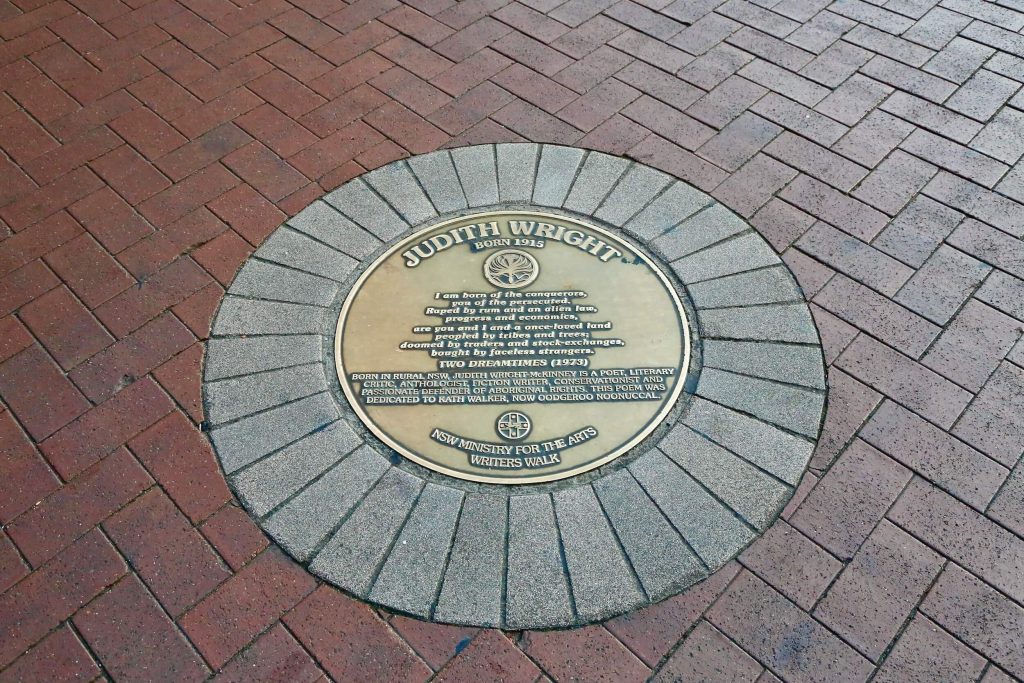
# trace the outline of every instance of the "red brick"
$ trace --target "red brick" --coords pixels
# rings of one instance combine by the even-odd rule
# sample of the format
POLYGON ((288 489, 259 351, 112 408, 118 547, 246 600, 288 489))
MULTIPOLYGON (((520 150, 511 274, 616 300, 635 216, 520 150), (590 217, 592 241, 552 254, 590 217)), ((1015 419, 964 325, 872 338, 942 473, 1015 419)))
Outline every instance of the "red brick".
POLYGON ((426 117, 439 108, 449 102, 452 98, 426 81, 418 77, 401 67, 394 67, 371 81, 371 85, 380 90, 418 114, 426 117))
POLYGON ((115 297, 96 309, 97 316, 116 336, 121 337, 145 324, 163 310, 180 302, 209 283, 210 277, 188 257, 182 256, 141 283, 139 287, 130 289, 115 297))
POLYGON ((942 557, 884 519, 866 540, 814 611, 816 617, 874 661, 878 661, 939 573, 944 561, 942 557))
POLYGON ((468 645, 479 629, 472 627, 427 622, 395 614, 388 622, 391 626, 434 671, 441 669, 450 659, 458 654, 468 645))
POLYGON ((20 318, 66 371, 72 368, 112 343, 113 339, 91 314, 70 292, 66 287, 59 287, 43 295, 21 309, 20 318))
POLYGON ((531 683, 538 680, 544 680, 537 666, 498 630, 486 630, 480 632, 463 652, 451 660, 445 668, 440 671, 434 681, 445 683, 480 680, 481 676, 489 680, 498 680, 508 683, 531 683))
POLYGON ((176 618, 231 576, 231 572, 222 564, 216 554, 159 487, 151 489, 106 521, 103 526, 112 540, 172 617, 176 618))
POLYGON ((208 208, 244 238, 253 246, 257 246, 276 228, 284 221, 285 215, 270 202, 248 185, 240 185, 209 204, 208 208))
POLYGON ((203 57, 216 67, 223 68, 279 40, 284 34, 268 24, 258 24, 203 51, 203 57))
POLYGON ((318 680, 323 675, 316 663, 283 626, 277 624, 259 638, 248 648, 225 666, 212 681, 216 683, 247 683, 251 681, 259 681, 269 683, 311 683, 318 680))
POLYGON ((116 37, 127 35, 184 10, 181 6, 169 0, 155 0, 157 1, 142 5, 137 9, 121 15, 104 23, 104 27, 116 37))
POLYGON ((285 38, 268 47, 261 50, 259 54, 273 65, 286 72, 302 83, 308 82, 330 70, 332 65, 305 47, 289 38, 285 38))
POLYGON ((223 123, 230 121, 262 105, 263 101, 249 90, 240 87, 227 93, 200 106, 181 111, 171 122, 185 136, 193 139, 223 123))
POLYGON ((392 61, 424 79, 429 79, 450 67, 452 62, 439 54, 422 46, 406 36, 398 35, 375 48, 375 51, 392 61))
POLYGON ((719 631, 705 621, 701 621, 666 662, 652 681, 660 683, 668 681, 747 681, 752 683, 756 680, 760 681, 759 675, 763 670, 760 664, 733 643, 719 631))
POLYGON ((224 294, 224 288, 215 282, 208 285, 172 308, 172 310, 190 329, 199 339, 206 339, 209 335, 213 317, 224 294))
POLYGON ((82 233, 82 227, 65 212, 61 211, 48 218, 25 229, 0 242, 0 275, 6 274, 47 253, 72 239, 82 233))
POLYGON ((218 29, 230 35, 234 35, 241 31, 263 22, 272 17, 289 9, 289 5, 283 0, 258 0, 253 4, 227 12, 218 18, 214 23, 218 29))
MULTIPOLYGON (((126 144, 93 161, 91 165, 104 180, 129 203, 135 206, 159 193, 170 185, 169 181, 152 165, 126 144)), ((172 192, 173 188, 165 191, 172 192)))
POLYGON ((578 142, 578 146, 601 151, 618 156, 623 155, 650 135, 650 131, 642 126, 620 115, 616 114, 592 130, 578 142))
POLYGON ((842 564, 826 551, 784 522, 779 521, 742 553, 739 560, 749 569, 803 609, 810 610, 826 590, 842 568, 842 564))
POLYGON ((846 446, 868 418, 882 398, 880 394, 835 367, 830 367, 828 372, 829 400, 824 425, 811 461, 811 467, 821 470, 829 467, 838 455, 846 446))
POLYGON ((220 667, 259 633, 269 626, 315 588, 316 582, 303 568, 284 556, 275 546, 266 551, 200 603, 181 619, 182 627, 213 667, 220 667))
POLYGON ((90 405, 85 398, 63 375, 57 366, 39 346, 32 346, 0 364, 0 395, 35 440, 39 441, 66 425, 88 409, 90 405))
POLYGON ((32 565, 38 567, 152 484, 152 479, 126 449, 121 448, 86 470, 8 525, 8 533, 32 565))
POLYGON ((905 681, 955 680, 961 677, 977 680, 985 665, 985 660, 947 633, 926 617, 917 614, 903 632, 874 679, 875 683, 898 683, 905 681))
MULTIPOLYGON (((24 562, 15 546, 6 533, 0 533, 0 593, 4 592, 16 583, 30 572, 28 565, 24 562)), ((6 680, 0 674, 0 683, 6 680)))
POLYGON ((345 595, 336 589, 322 586, 282 619, 287 626, 324 667, 330 676, 337 680, 351 680, 355 679, 401 681, 423 680, 431 674, 430 669, 387 626, 368 606, 345 595))
POLYGON ((194 172, 207 167, 239 148, 250 142, 252 137, 232 123, 225 123, 202 135, 163 157, 156 162, 157 167, 174 181, 178 181, 194 172))
POLYGON ((789 522, 843 561, 850 558, 896 499, 911 477, 911 473, 901 465, 860 440, 855 440, 814 488, 789 522))
POLYGON ((174 407, 152 379, 144 378, 131 385, 109 400, 93 408, 83 416, 40 444, 40 449, 51 464, 64 479, 69 479, 120 446, 133 436, 151 425, 174 407))
POLYGON ((2 411, 0 415, 0 475, 5 483, 5 495, 0 498, 0 523, 5 524, 16 517, 55 490, 60 484, 36 449, 20 429, 8 411, 2 411))
POLYGON ((0 119, 0 148, 9 154, 14 161, 20 165, 51 150, 58 148, 60 144, 52 138, 39 124, 35 122, 23 111, 15 111, 0 119))
POLYGON ((54 120, 77 110, 79 106, 77 102, 63 91, 59 86, 46 76, 42 76, 33 79, 15 83, 7 90, 33 118, 44 125, 54 120))
MULTIPOLYGON (((318 184, 327 193, 354 178, 368 170, 355 161, 349 161, 319 179, 318 184)), ((398 146, 385 140, 370 148, 361 154, 372 155, 375 160, 377 157, 376 152, 383 148, 392 149, 398 146)), ((399 147, 402 155, 408 156, 407 152, 399 147)))
POLYGON ((270 105, 265 104, 235 119, 237 124, 281 156, 288 157, 317 141, 317 136, 270 105))
POLYGON ((200 681, 205 679, 209 672, 196 652, 136 576, 129 575, 108 592, 74 616, 74 624, 94 652, 99 656, 107 672, 117 680, 155 680, 200 681))
MULTIPOLYGON (((36 184, 19 167, 2 155, 0 159, 0 205, 5 205, 23 196, 36 188, 36 184)), ((4 101, 0 95, 0 106, 4 101)), ((9 228, 4 234, 10 234, 9 228)))
POLYGON ((576 99, 577 95, 573 91, 526 67, 519 64, 514 64, 495 76, 491 80, 519 97, 550 113, 560 110, 570 102, 576 99))
POLYGON ((618 638, 650 667, 656 666, 661 659, 682 637, 726 588, 740 570, 740 565, 731 561, 706 580, 683 593, 637 611, 620 616, 605 623, 605 627, 618 638))
POLYGON ((80 134, 92 128, 102 125, 139 106, 139 102, 125 91, 118 91, 90 104, 83 109, 64 116, 48 125, 55 136, 62 139, 68 139, 80 134))
POLYGON ((109 188, 105 187, 72 205, 69 210, 96 239, 110 252, 117 253, 151 233, 154 229, 120 197, 109 188))
POLYGON ((113 258, 89 235, 82 235, 47 255, 46 262, 89 308, 94 308, 131 286, 135 282, 113 258))
POLYGON ((708 620, 746 651, 788 680, 799 681, 826 680, 865 681, 874 669, 869 662, 794 605, 751 574, 742 572, 708 613, 708 620))
POLYGON ((291 163, 308 177, 316 179, 343 165, 362 152, 372 147, 385 139, 382 135, 361 121, 356 121, 299 153, 290 159, 291 163))
POLYGON ((192 344, 194 338, 190 331, 169 312, 165 312, 71 372, 68 377, 94 402, 104 401, 122 389, 192 344))
POLYGON ((111 35, 103 30, 95 20, 86 14, 82 13, 77 13, 65 17, 51 24, 49 28, 79 53, 85 54, 91 51, 99 49, 113 42, 111 35))
POLYGON ((60 147, 23 164, 22 168, 41 186, 51 182, 112 150, 122 144, 120 138, 104 126, 89 131, 67 142, 60 147))
POLYGON ((145 51, 144 56, 149 61, 159 68, 161 73, 166 74, 180 84, 187 85, 207 76, 214 71, 213 67, 202 59, 193 51, 178 41, 171 39, 145 51))
POLYGON ((18 231, 67 207, 101 187, 103 182, 87 168, 79 168, 47 185, 35 189, 20 199, 0 209, 0 217, 8 223, 13 230, 18 231))
POLYGON ((352 166, 353 173, 348 178, 343 179, 350 169, 344 167, 337 169, 321 181, 323 182, 338 183, 333 187, 336 187, 366 170, 372 170, 394 161, 408 157, 409 153, 400 146, 389 140, 384 140, 356 156, 356 164, 352 166))
POLYGON ((227 226, 205 208, 199 208, 158 231, 147 239, 139 242, 118 254, 118 260, 135 278, 144 283, 154 274, 178 259, 183 254, 212 239, 226 230, 227 226))
POLYGON ((59 281, 49 269, 40 260, 35 260, 4 276, 0 277, 0 315, 5 316, 58 285, 59 281))
POLYGON ((955 636, 1019 679, 1024 676, 1024 653, 1019 646, 1024 634, 1024 609, 978 579, 950 562, 922 605, 922 611, 955 636))
POLYGON ((13 315, 8 315, 0 319, 0 363, 32 345, 34 340, 20 321, 13 315))
POLYGON ((202 524, 202 532, 234 571, 238 571, 250 560, 270 544, 267 538, 243 510, 235 504, 225 506, 202 524))
POLYGON ((401 6, 385 14, 379 21, 389 26, 427 46, 431 46, 455 32, 450 28, 414 8, 407 6, 401 6))
POLYGON ((347 126, 361 117, 388 102, 388 98, 372 87, 367 85, 362 85, 355 88, 344 97, 336 99, 309 113, 300 120, 303 125, 318 135, 324 137, 347 126))
POLYGON ((511 60, 488 48, 483 48, 471 56, 461 61, 432 79, 432 84, 451 95, 457 97, 502 71, 511 64, 511 60))
POLYGON ((50 634, 21 657, 9 668, 0 673, 0 683, 17 683, 27 681, 89 681, 100 674, 100 670, 76 634, 69 627, 63 626, 50 634))
POLYGON ((249 83, 248 88, 289 116, 297 117, 323 104, 326 100, 290 76, 279 70, 274 70, 249 83))
POLYGON ((396 0, 359 0, 344 8, 327 16, 325 20, 328 24, 345 33, 369 21, 376 19, 399 4, 396 0))
POLYGON ((203 345, 198 341, 153 370, 153 375, 161 385, 189 415, 194 422, 199 423, 203 421, 203 413, 201 387, 201 372, 203 353, 203 345))
POLYGON ((192 12, 182 12, 160 22, 160 27, 175 37, 191 50, 200 51, 217 43, 225 38, 224 34, 217 30, 207 22, 192 12))
POLYGON ((522 650, 556 679, 565 679, 577 677, 583 680, 594 680, 606 676, 617 681, 645 681, 651 670, 601 625, 569 631, 538 631, 524 633, 521 643, 522 650))
POLYGON ((226 166, 272 201, 279 201, 307 184, 308 180, 287 162, 281 159, 278 155, 258 141, 254 141, 225 157, 224 162, 226 166))
POLYGON ((451 135, 458 135, 493 113, 514 99, 512 95, 492 83, 485 81, 430 115, 429 120, 451 135))
POLYGON ((78 540, 49 563, 0 596, 0 622, 6 625, 5 639, 0 640, 0 667, 6 666, 30 646, 127 572, 125 563, 99 530, 93 530, 78 540))
POLYGON ((181 113, 201 105, 201 101, 182 86, 163 73, 157 73, 129 86, 128 90, 156 114, 165 119, 172 120, 178 117, 181 113))
POLYGON ((355 28, 328 44, 317 50, 318 54, 335 64, 342 64, 388 40, 396 35, 395 31, 378 21, 374 20, 355 28))
POLYGON ((335 101, 339 96, 348 92, 390 69, 394 65, 391 61, 373 52, 367 52, 353 58, 326 73, 310 83, 312 89, 329 100, 335 101))
POLYGON ((720 185, 726 177, 725 172, 688 151, 656 135, 650 135, 628 152, 628 156, 638 161, 662 170, 690 183, 707 192, 720 185))

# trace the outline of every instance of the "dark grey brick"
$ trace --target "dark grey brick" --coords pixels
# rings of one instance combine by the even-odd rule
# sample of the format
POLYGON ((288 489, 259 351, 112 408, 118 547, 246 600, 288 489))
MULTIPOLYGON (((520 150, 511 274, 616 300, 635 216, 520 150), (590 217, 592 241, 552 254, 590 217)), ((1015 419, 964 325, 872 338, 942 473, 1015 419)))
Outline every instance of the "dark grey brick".
POLYGON ((933 7, 902 35, 907 39, 936 50, 940 49, 954 39, 961 30, 971 23, 970 19, 958 13, 950 11, 941 7, 933 7))
POLYGON ((1010 98, 1021 88, 1020 83, 983 69, 977 72, 968 80, 946 101, 945 106, 953 110, 980 121, 987 122, 1003 105, 1010 98))
POLYGON ((913 270, 874 248, 826 224, 818 222, 795 243, 798 248, 834 268, 889 296, 894 295, 913 274, 913 270))
POLYGON ((991 57, 996 50, 972 41, 961 38, 955 38, 923 66, 924 70, 956 83, 963 83, 991 57))

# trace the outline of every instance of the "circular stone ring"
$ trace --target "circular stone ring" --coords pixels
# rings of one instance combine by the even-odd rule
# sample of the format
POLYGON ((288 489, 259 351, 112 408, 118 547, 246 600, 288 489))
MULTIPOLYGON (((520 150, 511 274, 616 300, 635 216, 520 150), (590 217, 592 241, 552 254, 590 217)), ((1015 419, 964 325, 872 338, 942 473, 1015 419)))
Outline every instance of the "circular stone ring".
POLYGON ((704 193, 651 167, 594 151, 542 144, 497 144, 446 150, 398 161, 350 181, 309 206, 276 230, 239 270, 215 317, 205 359, 203 393, 210 438, 228 481, 249 514, 282 548, 316 575, 362 599, 430 621, 512 629, 567 627, 602 620, 669 597, 711 575, 768 528, 794 493, 819 438, 827 391, 819 336, 801 291, 779 256, 748 224, 704 193))

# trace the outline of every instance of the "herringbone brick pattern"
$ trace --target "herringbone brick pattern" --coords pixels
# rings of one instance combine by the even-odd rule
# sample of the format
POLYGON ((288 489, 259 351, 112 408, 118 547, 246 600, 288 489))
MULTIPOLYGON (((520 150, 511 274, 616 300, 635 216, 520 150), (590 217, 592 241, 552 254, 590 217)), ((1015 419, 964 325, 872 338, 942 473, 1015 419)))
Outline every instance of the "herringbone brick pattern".
POLYGON ((864 681, 1014 680, 1024 678, 1024 199, 1024 5, 1017 0, 337 0, 0 0, 0 680, 320 680, 627 680, 864 681), (827 353, 831 391, 824 436, 797 496, 774 527, 726 569, 682 596, 602 625, 566 632, 504 633, 433 625, 372 609, 317 581, 273 547, 231 499, 200 426, 199 367, 211 317, 236 268, 284 218, 355 175, 395 159, 445 146, 512 140, 560 142, 629 156, 695 184, 750 220, 782 254, 812 302, 827 353))

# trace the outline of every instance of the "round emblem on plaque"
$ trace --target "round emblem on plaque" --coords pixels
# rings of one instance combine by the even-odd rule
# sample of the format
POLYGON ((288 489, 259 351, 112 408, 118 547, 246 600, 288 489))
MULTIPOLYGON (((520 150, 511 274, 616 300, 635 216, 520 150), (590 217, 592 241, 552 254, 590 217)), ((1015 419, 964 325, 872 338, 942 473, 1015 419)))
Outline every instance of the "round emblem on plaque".
POLYGON ((496 432, 503 438, 510 441, 518 441, 527 437, 532 429, 532 425, 528 416, 518 411, 508 411, 499 416, 496 425, 496 432))
POLYGON ((689 362, 689 327, 676 291, 660 268, 633 244, 603 228, 566 215, 510 210, 473 214, 436 223, 409 235, 373 262, 354 285, 342 307, 336 334, 336 363, 343 390, 360 419, 384 442, 414 462, 449 475, 478 482, 529 483, 561 479, 601 466, 639 444, 671 410, 681 392, 689 362))
POLYGON ((518 289, 526 286, 533 282, 539 274, 539 266, 536 259, 527 252, 516 249, 505 249, 493 253, 485 260, 483 268, 484 275, 488 282, 496 286, 506 289, 518 289))

